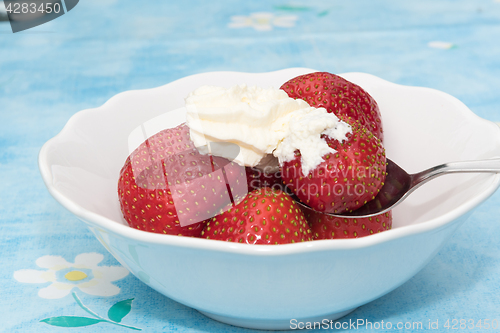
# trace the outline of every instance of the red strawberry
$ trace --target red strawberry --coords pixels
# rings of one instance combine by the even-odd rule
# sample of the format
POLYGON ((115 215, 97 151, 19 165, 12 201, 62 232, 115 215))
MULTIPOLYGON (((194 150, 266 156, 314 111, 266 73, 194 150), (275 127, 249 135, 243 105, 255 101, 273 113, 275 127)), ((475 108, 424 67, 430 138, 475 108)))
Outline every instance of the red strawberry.
POLYGON ((119 197, 123 216, 130 226, 142 230, 160 233, 189 236, 199 236, 204 226, 204 220, 218 214, 225 207, 230 206, 236 194, 243 196, 247 193, 246 177, 244 168, 223 158, 200 154, 189 138, 189 128, 184 124, 175 128, 162 131, 149 138, 127 158, 126 162, 120 173, 118 188, 119 197))
POLYGON ((379 140, 365 128, 358 123, 352 124, 352 133, 347 133, 347 140, 340 142, 327 136, 322 135, 329 146, 337 152, 323 156, 323 161, 305 176, 302 171, 300 150, 295 152, 295 158, 288 162, 284 162, 282 168, 282 180, 295 194, 299 199, 317 211, 333 213, 340 213, 357 209, 375 197, 384 183, 386 172, 386 161, 385 152, 379 140))
POLYGON ((367 236, 376 233, 391 229, 392 225, 392 211, 372 217, 362 218, 342 218, 330 216, 328 215, 310 210, 304 211, 304 212, 310 224, 314 240, 327 239, 352 238, 357 238, 367 236))
POLYGON ((309 105, 317 108, 322 107, 346 122, 353 123, 353 121, 359 121, 362 125, 366 127, 383 142, 383 133, 381 115, 377 103, 367 92, 357 85, 344 79, 337 75, 325 72, 316 72, 296 77, 283 84, 280 89, 284 89, 291 98, 305 100, 309 105))
POLYGON ((267 188, 261 188, 251 192, 237 205, 218 216, 213 217, 207 224, 202 233, 202 237, 209 239, 252 244, 281 244, 298 242, 311 240, 310 228, 301 210, 290 196, 280 190, 267 188))
POLYGON ((266 173, 265 171, 258 169, 254 167, 247 167, 246 169, 247 175, 247 179, 249 191, 260 188, 267 187, 278 189, 283 189, 283 186, 281 178, 281 173, 279 170, 273 173, 266 173))

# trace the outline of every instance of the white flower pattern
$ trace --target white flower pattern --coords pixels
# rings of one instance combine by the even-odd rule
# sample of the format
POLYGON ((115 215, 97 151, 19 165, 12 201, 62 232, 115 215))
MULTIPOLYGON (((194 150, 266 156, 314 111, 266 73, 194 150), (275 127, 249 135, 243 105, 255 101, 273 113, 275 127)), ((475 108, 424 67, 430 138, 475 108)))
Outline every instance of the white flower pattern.
POLYGON ((85 293, 96 296, 112 296, 120 293, 120 288, 110 282, 125 278, 129 273, 126 269, 120 266, 97 266, 103 260, 104 256, 98 253, 84 253, 76 256, 74 263, 70 263, 60 256, 55 256, 49 255, 40 257, 36 261, 36 265, 47 270, 23 269, 14 272, 14 278, 18 281, 24 283, 50 283, 50 285, 39 290, 38 295, 43 298, 48 299, 57 299, 69 295, 72 289, 77 288, 85 293))
POLYGON ((259 12, 255 13, 252 13, 248 16, 232 16, 229 25, 230 28, 239 28, 252 27, 258 31, 269 31, 273 29, 273 27, 278 27, 289 28, 295 26, 295 24, 298 16, 292 15, 277 16, 272 13, 266 12, 259 12))

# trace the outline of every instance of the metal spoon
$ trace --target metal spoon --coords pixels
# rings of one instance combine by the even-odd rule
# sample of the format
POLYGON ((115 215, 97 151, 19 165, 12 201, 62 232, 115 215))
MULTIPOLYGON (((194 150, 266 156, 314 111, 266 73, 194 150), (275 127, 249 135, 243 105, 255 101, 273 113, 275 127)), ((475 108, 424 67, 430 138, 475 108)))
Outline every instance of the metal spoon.
MULTIPOLYGON (((388 211, 394 208, 409 196, 418 187, 435 178, 442 175, 454 173, 500 173, 500 158, 472 161, 452 162, 439 165, 415 174, 409 174, 395 163, 387 158, 387 166, 386 170, 387 174, 384 184, 377 196, 373 200, 356 210, 351 212, 345 212, 340 214, 323 213, 332 216, 357 218, 374 216, 388 211)), ((308 209, 313 210, 313 209, 296 198, 298 204, 308 209)))

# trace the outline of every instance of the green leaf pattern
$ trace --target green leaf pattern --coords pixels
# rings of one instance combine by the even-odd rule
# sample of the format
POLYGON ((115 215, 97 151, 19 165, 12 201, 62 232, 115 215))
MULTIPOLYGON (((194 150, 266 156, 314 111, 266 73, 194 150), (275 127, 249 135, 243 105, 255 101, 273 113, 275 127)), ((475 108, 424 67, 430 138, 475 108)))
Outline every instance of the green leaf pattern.
POLYGON ((66 327, 80 327, 93 325, 103 321, 103 320, 85 317, 71 316, 60 316, 56 317, 51 317, 40 321, 48 324, 53 326, 66 327))
POLYGON ((131 310, 132 303, 133 299, 129 299, 118 302, 111 307, 108 312, 108 318, 113 321, 116 322, 121 322, 121 321, 131 310))
POLYGON ((121 320, 131 311, 133 298, 117 302, 108 311, 108 319, 102 317, 95 313, 82 303, 78 296, 73 292, 73 297, 79 306, 85 311, 96 318, 73 316, 62 316, 46 318, 40 321, 52 326, 63 327, 81 327, 88 326, 103 322, 135 330, 142 330, 139 328, 121 324, 121 320))

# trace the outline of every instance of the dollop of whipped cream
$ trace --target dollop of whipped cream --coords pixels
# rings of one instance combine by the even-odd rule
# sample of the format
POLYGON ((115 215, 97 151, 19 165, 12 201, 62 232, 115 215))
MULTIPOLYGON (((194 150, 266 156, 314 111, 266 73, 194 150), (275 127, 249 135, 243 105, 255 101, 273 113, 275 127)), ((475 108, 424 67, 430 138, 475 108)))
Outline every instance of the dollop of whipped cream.
POLYGON ((230 88, 211 86, 203 86, 190 93, 186 99, 187 121, 191 138, 201 153, 207 153, 210 142, 219 142, 232 143, 239 146, 239 153, 235 158, 230 148, 226 155, 223 148, 210 153, 228 158, 243 166, 257 166, 268 160, 271 154, 278 159, 280 164, 292 160, 297 149, 301 152, 302 171, 306 175, 320 164, 325 154, 335 152, 320 135, 324 134, 340 141, 345 140, 348 133, 352 132, 350 125, 340 120, 332 113, 328 113, 326 109, 310 107, 305 101, 288 97, 287 93, 280 89, 241 85, 237 85, 230 88))

